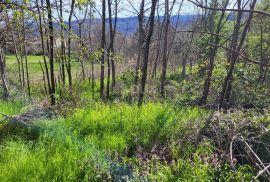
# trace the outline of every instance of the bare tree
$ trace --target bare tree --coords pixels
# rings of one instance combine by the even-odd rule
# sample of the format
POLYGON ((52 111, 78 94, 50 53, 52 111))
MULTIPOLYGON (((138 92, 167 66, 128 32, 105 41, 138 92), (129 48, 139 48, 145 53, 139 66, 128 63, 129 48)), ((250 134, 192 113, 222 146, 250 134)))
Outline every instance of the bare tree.
POLYGON ((2 38, 0 45, 0 73, 2 85, 3 91, 3 99, 7 99, 9 97, 9 93, 8 86, 6 78, 6 73, 5 58, 3 48, 4 43, 2 38))
POLYGON ((83 80, 87 79, 86 78, 85 62, 84 64, 85 60, 85 56, 84 55, 86 47, 86 46, 83 40, 82 27, 85 21, 86 21, 87 13, 88 15, 88 10, 87 3, 86 5, 83 18, 81 20, 80 18, 82 17, 79 17, 75 16, 76 20, 77 19, 79 31, 79 46, 80 44, 78 52, 79 53, 78 58, 79 63, 81 64, 82 74, 83 80))
MULTIPOLYGON (((199 102, 199 105, 205 105, 208 97, 211 81, 212 76, 214 67, 214 63, 220 40, 220 36, 219 35, 221 32, 225 16, 225 10, 227 7, 229 3, 229 0, 226 0, 223 5, 222 8, 221 14, 218 21, 217 25, 215 27, 215 21, 214 19, 216 14, 216 10, 213 10, 211 14, 210 15, 210 34, 211 32, 210 39, 210 47, 208 55, 209 59, 209 62, 207 70, 207 75, 204 83, 204 87, 203 91, 202 96, 199 102)), ((216 8, 218 2, 216 1, 213 2, 213 7, 216 8)))
POLYGON ((228 72, 226 77, 225 78, 220 95, 220 103, 219 103, 221 107, 225 107, 225 103, 228 102, 231 94, 233 77, 234 68, 239 55, 238 54, 237 52, 240 52, 244 43, 251 22, 253 17, 253 11, 255 7, 257 0, 253 0, 250 5, 250 9, 246 23, 241 34, 239 43, 237 44, 240 33, 241 22, 243 13, 244 12, 241 7, 242 1, 243 0, 239 0, 237 1, 238 5, 238 11, 237 20, 233 34, 232 44, 231 45, 232 49, 230 50, 237 50, 235 51, 231 51, 230 56, 229 63, 230 63, 228 72))
POLYGON ((67 70, 68 78, 69 82, 70 92, 72 92, 72 80, 71 63, 71 41, 72 27, 71 22, 74 9, 75 1, 76 0, 72 0, 71 2, 71 6, 69 15, 68 24, 68 62, 66 68, 67 66, 67 70))
POLYGON ((164 89, 165 85, 166 74, 167 70, 168 56, 168 44, 169 28, 171 16, 170 9, 172 10, 172 9, 174 5, 175 1, 174 0, 171 9, 169 6, 169 0, 165 0, 165 15, 164 20, 165 18, 164 29, 164 35, 163 40, 164 38, 163 47, 163 51, 162 56, 163 54, 162 61, 162 71, 160 79, 160 92, 162 97, 164 97, 165 91, 164 89))
MULTIPOLYGON (((44 14, 42 10, 40 10, 39 1, 40 0, 36 0, 37 10, 38 14, 38 18, 36 18, 36 23, 37 21, 38 28, 40 35, 41 44, 42 52, 43 61, 45 69, 47 84, 48 90, 50 95, 51 91, 51 85, 49 71, 47 63, 46 54, 45 46, 46 48, 45 41, 43 27, 43 20, 44 14)), ((43 10, 43 0, 41 0, 41 6, 43 10)), ((47 92, 46 89, 45 87, 45 92, 47 92)), ((45 82, 45 79, 44 80, 45 82)))
POLYGON ((65 70, 66 60, 66 52, 65 47, 64 30, 64 25, 63 8, 63 0, 60 0, 60 5, 59 9, 60 13, 60 24, 61 28, 60 32, 61 36, 61 63, 62 79, 62 83, 65 84, 66 78, 65 70))
POLYGON ((54 66, 54 35, 53 18, 51 6, 50 0, 46 0, 47 4, 48 19, 49 35, 49 53, 50 51, 49 58, 50 70, 51 84, 50 97, 51 101, 51 105, 55 105, 56 101, 55 100, 55 83, 54 66))
POLYGON ((115 85, 116 79, 115 71, 114 50, 114 44, 115 36, 117 21, 117 8, 118 4, 117 0, 115 0, 115 14, 114 23, 113 25, 112 14, 112 0, 108 0, 108 4, 109 22, 109 38, 110 36, 109 45, 107 51, 107 64, 108 68, 107 77, 107 95, 106 93, 107 99, 109 99, 110 91, 110 73, 112 69, 112 89, 115 85))
MULTIPOLYGON (((159 0, 152 0, 151 3, 151 12, 149 18, 149 26, 148 24, 147 34, 145 42, 143 42, 142 46, 143 52, 142 50, 143 56, 143 63, 142 72, 141 87, 139 93, 138 107, 139 106, 141 106, 143 102, 145 88, 147 77, 148 64, 149 54, 150 45, 153 32, 154 25, 155 21, 155 14, 157 2, 159 0)), ((143 3, 144 0, 142 0, 143 3)))
POLYGON ((101 50, 101 55, 100 62, 101 66, 100 81, 100 98, 104 98, 104 71, 105 67, 104 63, 105 57, 105 42, 106 34, 105 36, 106 30, 106 0, 103 0, 102 3, 102 27, 101 44, 100 46, 101 50))
POLYGON ((144 11, 145 1, 143 0, 141 0, 140 7, 139 16, 138 14, 139 30, 138 49, 138 54, 136 66, 135 71, 135 76, 134 81, 136 87, 138 84, 139 76, 139 72, 141 69, 141 67, 142 47, 144 40, 145 36, 144 25, 144 11))

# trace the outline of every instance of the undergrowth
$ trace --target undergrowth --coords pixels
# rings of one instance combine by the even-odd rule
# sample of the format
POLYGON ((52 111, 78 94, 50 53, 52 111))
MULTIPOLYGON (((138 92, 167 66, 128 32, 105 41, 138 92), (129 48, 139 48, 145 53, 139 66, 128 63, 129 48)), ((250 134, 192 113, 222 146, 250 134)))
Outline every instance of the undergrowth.
POLYGON ((0 144, 0 181, 178 181, 239 181, 252 179, 253 169, 248 166, 242 166, 232 169, 228 163, 215 162, 215 149, 209 140, 204 140, 199 143, 193 141, 210 112, 196 107, 178 108, 171 104, 149 103, 140 108, 136 106, 121 103, 115 104, 106 104, 94 102, 82 108, 78 108, 63 118, 47 121, 37 121, 33 130, 39 135, 35 140, 24 139, 18 135, 10 136, 0 144))

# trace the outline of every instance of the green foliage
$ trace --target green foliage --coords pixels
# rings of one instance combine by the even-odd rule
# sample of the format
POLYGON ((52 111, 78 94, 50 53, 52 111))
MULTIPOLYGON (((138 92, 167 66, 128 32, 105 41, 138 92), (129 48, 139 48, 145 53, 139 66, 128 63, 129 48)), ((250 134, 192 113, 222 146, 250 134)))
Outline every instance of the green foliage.
POLYGON ((35 139, 23 139, 19 136, 7 139, 0 144, 0 175, 1 181, 99 181, 103 180, 107 181, 114 180, 119 181, 123 180, 138 181, 211 181, 219 179, 223 181, 235 181, 250 180, 253 173, 251 168, 243 166, 234 170, 222 163, 216 162, 213 148, 210 141, 203 141, 198 144, 193 143, 209 112, 195 107, 181 108, 177 107, 172 104, 162 103, 149 103, 140 108, 134 105, 129 105, 122 103, 108 105, 97 102, 89 102, 91 103, 75 110, 64 119, 59 118, 54 120, 37 122, 33 128, 40 135, 35 139), (161 158, 171 157, 171 162, 161 158), (165 148, 167 152, 161 153, 165 148))
MULTIPOLYGON (((56 121, 44 122, 40 123, 41 135, 37 141, 33 141, 11 140, 12 139, 6 140, 1 146, 0 151, 0 175, 1 181, 67 181, 88 180, 95 175, 96 171, 95 166, 102 166, 104 158, 96 152, 92 146, 86 145, 82 142, 64 126, 64 120, 60 119, 56 121)), ((106 166, 103 166, 102 170, 106 170, 106 166)), ((98 173, 102 173, 99 170, 98 173)))
POLYGON ((10 115, 14 115, 20 113, 22 110, 23 112, 24 105, 22 101, 17 100, 15 101, 0 101, 0 112, 3 114, 10 115))
POLYGON ((127 86, 129 87, 127 88, 130 88, 134 82, 135 73, 131 70, 129 70, 120 75, 119 80, 120 81, 121 81, 127 86))
POLYGON ((248 103, 252 103, 257 107, 261 108, 265 108, 268 107, 269 99, 269 86, 266 84, 261 84, 258 80, 259 75, 255 73, 257 73, 258 67, 254 65, 248 65, 240 64, 236 66, 235 75, 235 82, 234 86, 233 99, 236 105, 242 105, 248 103))
POLYGON ((183 122, 193 118, 199 117, 202 113, 202 111, 195 108, 185 109, 175 112, 173 108, 168 106, 157 103, 150 103, 140 108, 124 104, 110 105, 105 105, 100 103, 90 106, 92 109, 87 109, 77 110, 74 116, 68 119, 71 128, 72 128, 82 136, 87 136, 87 141, 97 141, 99 146, 103 149, 107 149, 113 146, 118 152, 122 152, 126 149, 133 148, 140 145, 149 147, 155 143, 165 141, 170 137, 172 137, 172 130, 176 131, 175 127, 179 125, 183 122), (115 143, 116 141, 120 141, 118 146, 115 143))
MULTIPOLYGON (((207 25, 201 28, 200 37, 195 36, 195 43, 199 53, 195 56, 188 55, 187 59, 198 59, 193 61, 189 72, 185 77, 180 75, 181 67, 167 70, 166 95, 162 103, 153 101, 158 97, 159 102, 159 81, 160 70, 157 70, 157 79, 148 78, 144 100, 149 102, 141 107, 126 104, 135 100, 137 96, 133 89, 135 72, 129 70, 122 72, 125 57, 119 53, 114 53, 113 58, 122 74, 117 76, 117 84, 111 91, 109 100, 114 103, 102 103, 98 101, 100 88, 97 71, 94 71, 95 79, 95 87, 93 92, 91 86, 91 80, 80 81, 81 67, 78 59, 85 62, 85 70, 88 75, 92 65, 100 67, 100 55, 106 50, 97 50, 87 55, 87 46, 77 46, 78 52, 72 50, 72 59, 71 63, 73 80, 72 95, 67 83, 60 85, 60 67, 59 60, 55 59, 55 73, 57 86, 55 96, 60 107, 56 106, 59 118, 48 121, 38 121, 25 129, 18 128, 10 132, 7 124, 1 120, 7 115, 16 115, 26 110, 23 103, 19 101, 0 102, 0 166, 0 181, 251 181, 256 171, 249 165, 236 165, 232 167, 222 152, 228 152, 216 145, 215 138, 201 134, 210 111, 197 107, 191 107, 201 96, 209 62, 209 54, 213 49, 214 38, 209 32, 215 33, 220 16, 220 12, 214 12, 214 27, 207 25), (89 60, 82 59, 88 55, 89 60)), ((270 101, 269 84, 269 73, 257 65, 243 64, 240 56, 234 68, 231 101, 233 106, 240 106, 251 103, 257 108, 251 112, 230 114, 232 121, 241 121, 245 119, 260 122, 269 121, 270 116, 268 106, 270 101), (259 74, 264 70, 266 79, 264 83, 258 83, 259 74), (259 116, 258 111, 265 114, 259 116)), ((228 62, 226 52, 222 47, 229 47, 230 41, 225 37, 231 37, 235 21, 223 21, 220 33, 219 47, 215 56, 214 67, 208 99, 209 104, 217 103, 223 82, 228 70, 228 62)), ((250 28, 247 39, 241 51, 250 58, 261 61, 266 61, 269 56, 270 46, 268 29, 269 19, 256 16, 254 23, 250 28)), ((41 64, 44 68, 43 56, 27 56, 30 78, 31 92, 33 100, 44 98, 43 78, 41 64)), ((17 94, 21 96, 17 62, 15 55, 7 55, 6 60, 8 79, 12 97, 17 94)), ((94 11, 91 6, 96 4, 91 0, 75 0, 75 9, 83 13, 90 4, 89 16, 94 11)), ((18 31, 22 25, 22 17, 38 17, 27 11, 14 11, 13 15, 18 31)), ((266 148, 261 145, 250 144, 257 148, 264 161, 270 160, 266 148)), ((269 132, 257 138, 263 143, 269 144, 269 132)), ((259 2, 256 9, 264 9, 269 4, 269 0, 259 2)), ((181 47, 182 55, 194 46, 195 45, 181 47)), ((30 5, 28 0, 22 0, 22 8, 26 9, 30 5)), ((226 14, 224 19, 230 19, 232 15, 226 14)), ((249 130, 255 133, 256 127, 249 130)), ((140 69, 138 75, 142 77, 140 69)), ((16 6, 10 5, 15 10, 16 6)), ((5 9, 4 5, 0 6, 5 9)))

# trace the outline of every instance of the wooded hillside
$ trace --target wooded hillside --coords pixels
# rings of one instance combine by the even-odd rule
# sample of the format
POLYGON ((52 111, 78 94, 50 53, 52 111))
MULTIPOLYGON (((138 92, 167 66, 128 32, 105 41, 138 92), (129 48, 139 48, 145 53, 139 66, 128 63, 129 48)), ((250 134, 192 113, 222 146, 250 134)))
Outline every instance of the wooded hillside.
POLYGON ((0 181, 242 181, 269 181, 270 174, 270 46, 270 0, 138 0, 134 1, 128 0, 5 0, 0 2, 0 181))

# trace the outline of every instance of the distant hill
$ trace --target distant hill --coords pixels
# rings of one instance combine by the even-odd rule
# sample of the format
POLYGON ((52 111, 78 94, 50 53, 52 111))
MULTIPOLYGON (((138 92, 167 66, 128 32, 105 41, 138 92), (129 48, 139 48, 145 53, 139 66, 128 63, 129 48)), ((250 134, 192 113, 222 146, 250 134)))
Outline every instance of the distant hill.
MULTIPOLYGON (((127 31, 129 33, 135 33, 137 30, 139 25, 138 21, 138 17, 129 17, 127 18, 119 18, 117 24, 117 30, 124 33, 125 32, 127 31)), ((177 19, 178 21, 178 26, 186 26, 190 25, 195 17, 195 15, 180 15, 179 17, 177 16, 172 16, 171 18, 171 22, 175 27, 177 23, 177 19)), ((160 18, 159 16, 159 21, 162 22, 163 22, 164 17, 162 15, 160 18)), ((158 17, 156 17, 156 20, 158 20, 158 17)))
MULTIPOLYGON (((128 34, 130 35, 134 33, 138 30, 139 23, 138 22, 138 17, 136 16, 131 16, 133 17, 119 18, 117 20, 117 31, 123 34, 127 33, 128 34)), ((178 25, 177 26, 183 29, 187 29, 193 22, 195 19, 201 15, 183 15, 177 16, 179 15, 175 15, 171 17, 171 24, 174 26, 178 25)), ((94 20, 87 19, 84 24, 84 27, 88 23, 90 23, 95 26, 101 26, 101 19, 92 19, 94 20)), ((78 35, 79 31, 78 21, 76 20, 72 22, 72 27, 73 31, 78 35)), ((32 23, 33 29, 33 35, 39 35, 37 27, 35 23, 33 25, 32 23)), ((156 21, 158 21, 161 23, 163 22, 164 16, 160 16, 159 18, 155 16, 156 21)), ((233 21, 236 18, 234 14, 231 14, 228 18, 229 21, 233 21)), ((58 23, 54 23, 54 28, 60 30, 60 26, 58 23)), ((109 26, 109 22, 107 18, 106 22, 107 26, 109 26)), ((68 21, 64 23, 68 26, 68 21)), ((149 17, 144 18, 147 20, 148 18, 149 17)))
MULTIPOLYGON (((117 31, 118 31, 124 34, 125 33, 127 32, 129 34, 135 33, 138 29, 139 24, 138 21, 138 17, 136 16, 132 16, 134 17, 118 18, 117 21, 117 31)), ((199 15, 180 15, 178 18, 178 15, 171 17, 171 22, 175 27, 177 23, 177 20, 179 20, 178 22, 178 26, 181 26, 186 27, 190 25, 191 25, 192 21, 199 15)), ((93 24, 101 24, 101 19, 96 19, 92 20, 88 20, 84 21, 89 23, 89 22, 93 24)), ((78 32, 78 21, 74 21, 72 22, 73 26, 73 30, 76 32, 78 32)), ((159 16, 159 21, 162 22, 164 18, 162 15, 160 18, 159 16)), ((109 21, 107 20, 106 19, 106 24, 109 25, 109 21)), ((156 20, 158 20, 158 17, 156 17, 156 20)))

